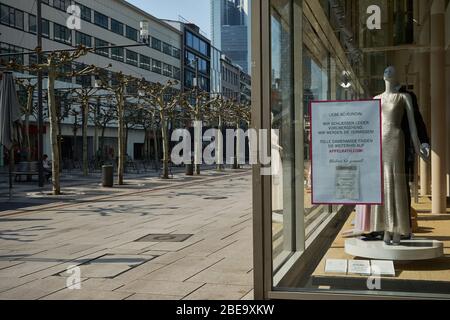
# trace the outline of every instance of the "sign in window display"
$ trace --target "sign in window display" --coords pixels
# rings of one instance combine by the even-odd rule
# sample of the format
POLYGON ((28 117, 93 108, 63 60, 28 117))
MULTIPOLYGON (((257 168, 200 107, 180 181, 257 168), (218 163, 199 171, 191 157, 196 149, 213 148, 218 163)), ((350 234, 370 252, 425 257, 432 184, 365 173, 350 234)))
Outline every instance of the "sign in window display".
POLYGON ((323 204, 352 204, 383 205, 382 155, 381 132, 381 100, 362 100, 360 101, 321 101, 311 102, 310 108, 311 122, 312 202, 316 205, 323 204))

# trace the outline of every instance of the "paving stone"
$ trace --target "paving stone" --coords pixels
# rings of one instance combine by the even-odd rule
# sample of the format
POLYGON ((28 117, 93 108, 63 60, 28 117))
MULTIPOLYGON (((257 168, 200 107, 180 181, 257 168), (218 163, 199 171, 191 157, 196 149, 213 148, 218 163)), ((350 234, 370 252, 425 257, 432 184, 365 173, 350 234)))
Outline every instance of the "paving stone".
POLYGON ((156 300, 160 301, 167 300, 180 300, 184 297, 182 296, 171 296, 165 295, 145 294, 134 294, 125 299, 126 300, 136 300, 145 301, 156 300))
POLYGON ((251 286, 224 285, 214 284, 210 284, 208 283, 198 289, 183 299, 184 300, 240 300, 245 296, 252 290, 251 286))
MULTIPOLYGON (((2 221, 2 229, 17 233, 12 240, 0 239, 0 293, 6 295, 5 299, 43 298, 60 299, 150 299, 175 297, 180 299, 196 292, 198 296, 209 293, 211 299, 240 296, 239 288, 252 287, 252 271, 251 175, 246 173, 242 180, 226 177, 211 181, 204 181, 205 177, 180 177, 170 181, 160 182, 170 188, 149 193, 134 193, 130 186, 103 192, 110 197, 102 199, 92 195, 93 202, 68 203, 61 200, 61 207, 41 206, 40 210, 31 206, 17 217, 5 217, 2 221), (192 234, 193 236, 180 243, 134 242, 147 234, 168 234, 192 234), (81 265, 82 290, 70 291, 65 288, 65 282, 69 274, 64 271, 72 265, 81 265), (213 201, 202 198, 223 196, 229 199, 213 201), (199 181, 188 186, 178 187, 177 183, 199 181), (92 263, 92 260, 105 255, 105 258, 92 263), (48 290, 39 288, 47 283, 48 290)), ((98 193, 98 181, 94 184, 81 186, 74 189, 88 193, 95 189, 98 193)), ((127 175, 130 183, 149 183, 137 176, 131 180, 127 175)), ((156 179, 150 183, 159 183, 156 179)))
POLYGON ((241 285, 248 286, 253 286, 253 277, 252 273, 237 273, 233 271, 226 272, 208 269, 204 271, 189 279, 185 282, 193 282, 197 283, 199 282, 213 284, 241 285))
POLYGON ((204 283, 185 282, 165 281, 157 281, 151 280, 141 279, 132 282, 116 290, 118 292, 127 292, 131 293, 152 294, 163 295, 178 296, 185 296, 189 294, 203 285, 204 283))
POLYGON ((144 279, 157 280, 163 280, 178 281, 182 282, 188 279, 218 263, 220 259, 209 258, 189 257, 185 257, 177 261, 147 275, 144 279))
POLYGON ((0 299, 27 300, 34 300, 48 295, 52 293, 63 289, 67 287, 66 280, 65 278, 55 277, 48 277, 50 278, 36 280, 22 285, 18 287, 8 290, 4 292, 0 293, 0 299))
POLYGON ((41 300, 121 300, 125 299, 131 295, 129 293, 113 291, 88 290, 72 290, 64 289, 53 294, 46 296, 41 300))

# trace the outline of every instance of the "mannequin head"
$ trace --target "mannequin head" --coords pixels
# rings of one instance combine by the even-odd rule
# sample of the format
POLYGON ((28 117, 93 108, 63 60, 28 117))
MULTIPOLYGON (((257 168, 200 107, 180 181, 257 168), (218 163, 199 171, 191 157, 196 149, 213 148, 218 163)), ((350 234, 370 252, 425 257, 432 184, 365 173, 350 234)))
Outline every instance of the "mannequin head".
POLYGON ((395 67, 394 66, 390 66, 385 70, 384 75, 384 80, 393 84, 397 84, 399 83, 398 79, 398 75, 395 67))

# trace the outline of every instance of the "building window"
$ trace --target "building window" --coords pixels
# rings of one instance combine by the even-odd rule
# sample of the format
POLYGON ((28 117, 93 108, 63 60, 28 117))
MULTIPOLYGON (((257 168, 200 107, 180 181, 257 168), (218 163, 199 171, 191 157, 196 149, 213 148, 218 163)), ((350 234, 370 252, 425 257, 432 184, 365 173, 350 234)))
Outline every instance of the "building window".
POLYGON ((114 19, 111 19, 111 31, 115 33, 123 36, 124 32, 124 24, 114 19))
MULTIPOLYGON (((29 32, 32 33, 36 34, 37 32, 37 27, 36 16, 29 14, 29 32)), ((45 19, 42 19, 42 34, 43 36, 48 38, 49 36, 49 21, 45 19)))
POLYGON ((192 34, 189 32, 186 33, 186 34, 186 45, 191 48, 193 48, 193 36, 194 38, 193 34, 192 34))
POLYGON ((109 23, 108 18, 107 16, 100 13, 96 11, 94 13, 94 24, 95 24, 103 28, 104 28, 108 29, 109 23))
POLYGON ((150 72, 151 68, 151 60, 148 56, 142 55, 140 55, 140 66, 142 69, 149 70, 150 72))
MULTIPOLYGON (((17 53, 23 53, 24 49, 13 45, 12 45, 5 43, 0 43, 0 54, 17 53)), ((7 62, 12 60, 19 64, 23 64, 24 62, 24 56, 22 55, 14 55, 12 56, 6 56, 0 57, 0 61, 7 62)))
POLYGON ((76 3, 76 5, 80 7, 81 11, 81 19, 85 20, 86 21, 91 23, 92 21, 92 10, 88 7, 79 3, 76 3))
POLYGON ((175 57, 175 58, 179 59, 181 58, 181 54, 179 49, 174 47, 173 48, 173 57, 175 57))
POLYGON ((76 45, 82 45, 86 47, 91 47, 92 45, 92 39, 90 35, 85 34, 78 31, 76 31, 76 45))
POLYGON ((162 72, 164 76, 171 77, 173 76, 172 70, 172 66, 164 63, 163 66, 163 72, 162 72))
POLYGON ((168 55, 172 55, 172 47, 171 45, 164 42, 163 43, 163 53, 164 53, 168 55))
POLYGON ((208 51, 207 47, 208 47, 206 42, 202 41, 200 41, 200 45, 199 50, 203 55, 208 56, 208 51))
POLYGON ((126 52, 126 63, 134 66, 138 66, 138 54, 135 52, 128 50, 126 52))
POLYGON ((54 23, 54 40, 60 42, 62 42, 66 44, 71 44, 71 30, 64 26, 54 23))
POLYGON ((157 59, 152 59, 152 70, 153 72, 161 74, 161 61, 155 60, 157 59))
POLYGON ((159 51, 162 51, 162 43, 159 39, 152 37, 152 48, 159 51))
POLYGON ((124 48, 111 48, 111 58, 115 60, 123 62, 124 60, 124 48))
POLYGON ((132 40, 137 41, 138 39, 138 31, 135 29, 129 26, 126 26, 126 37, 132 40))
POLYGON ((180 68, 174 67, 173 68, 173 78, 177 80, 180 80, 181 78, 181 72, 180 68))
POLYGON ((2 4, 1 6, 0 4, 0 23, 5 25, 23 30, 24 28, 24 12, 8 6, 2 4))
MULTIPOLYGON (((95 38, 95 47, 97 48, 102 47, 106 47, 109 45, 108 42, 105 41, 97 38, 95 38)), ((96 49, 95 53, 96 53, 103 56, 109 57, 109 49, 107 48, 104 48, 100 49, 96 49)))
POLYGON ((53 7, 54 7, 58 9, 66 12, 67 9, 70 4, 70 0, 54 0, 53 3, 53 7))

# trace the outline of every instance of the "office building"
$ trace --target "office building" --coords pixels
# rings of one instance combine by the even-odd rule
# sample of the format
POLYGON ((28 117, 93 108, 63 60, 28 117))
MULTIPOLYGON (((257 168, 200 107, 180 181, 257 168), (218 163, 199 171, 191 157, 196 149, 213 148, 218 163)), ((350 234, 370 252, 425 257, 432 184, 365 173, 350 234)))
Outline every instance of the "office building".
MULTIPOLYGON (((149 81, 165 83, 169 80, 182 80, 182 39, 184 35, 177 29, 123 0, 100 0, 96 1, 80 0, 75 1, 63 0, 43 0, 42 14, 43 50, 69 49, 81 45, 88 47, 98 47, 114 45, 134 45, 138 44, 140 21, 148 20, 150 33, 149 43, 139 47, 102 49, 78 59, 77 66, 93 64, 100 67, 111 65, 110 72, 121 72, 139 78, 144 78, 149 81), (80 29, 74 31, 66 27, 69 14, 65 11, 70 4, 79 5, 81 13, 81 22, 80 29)), ((23 52, 36 48, 36 1, 22 0, 1 0, 0 35, 0 53, 23 52)), ((62 153, 64 157, 73 158, 81 153, 81 130, 74 131, 77 119, 69 114, 62 122, 61 133, 63 137, 62 153)), ((137 127, 129 130, 127 152, 130 157, 141 157, 144 140, 144 131, 137 127)), ((117 131, 113 122, 106 129, 102 144, 106 152, 113 157, 117 156, 117 131)), ((83 77, 75 79, 59 79, 56 85, 56 89, 93 86, 94 77, 83 77)), ((92 123, 89 127, 89 158, 93 156, 99 145, 98 136, 92 123)), ((16 56, 17 61, 26 64, 37 62, 34 55, 16 56)), ((51 154, 47 124, 44 143, 44 153, 51 154)), ((36 125, 32 122, 31 132, 36 132, 36 125)), ((32 143, 35 151, 37 142, 33 139, 32 143)), ((183 87, 178 85, 179 90, 183 87)))
POLYGON ((240 101, 240 68, 233 63, 226 55, 222 54, 221 60, 222 88, 222 94, 226 99, 231 100, 238 102, 240 101))
POLYGON ((201 31, 199 27, 195 24, 181 21, 163 20, 181 32, 183 36, 182 45, 183 65, 183 72, 184 76, 183 81, 184 90, 191 89, 195 86, 195 79, 198 74, 198 87, 204 91, 210 92, 211 88, 211 81, 210 77, 211 67, 211 42, 201 31))
POLYGON ((212 44, 236 64, 242 67, 245 73, 250 74, 251 70, 250 29, 250 0, 211 0, 211 32, 212 44))

